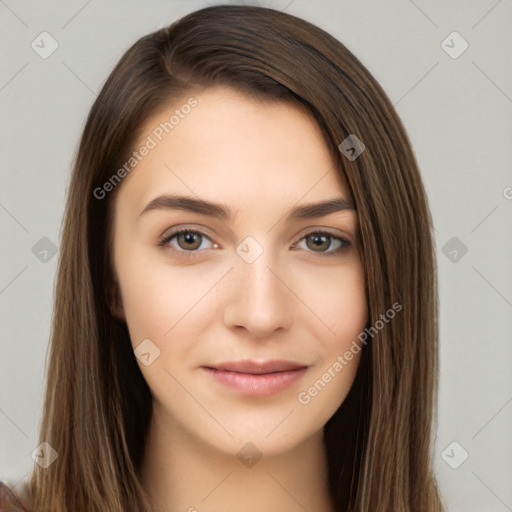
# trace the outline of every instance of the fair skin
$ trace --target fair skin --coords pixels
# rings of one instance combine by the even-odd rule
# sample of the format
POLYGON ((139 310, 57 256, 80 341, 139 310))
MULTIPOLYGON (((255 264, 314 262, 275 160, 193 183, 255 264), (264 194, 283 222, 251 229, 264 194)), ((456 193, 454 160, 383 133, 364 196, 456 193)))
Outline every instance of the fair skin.
MULTIPOLYGON (((281 102, 260 102, 222 86, 195 94, 198 105, 174 127, 122 182, 116 196, 113 236, 113 259, 119 290, 118 315, 126 321, 134 350, 146 339, 161 352, 148 366, 136 359, 153 396, 153 410, 142 472, 144 483, 158 510, 213 512, 237 511, 256 512, 267 510, 332 512, 327 487, 327 463, 322 430, 348 394, 358 367, 359 353, 333 376, 332 365, 364 329, 368 318, 362 263, 356 250, 357 214, 353 209, 344 209, 314 218, 285 219, 290 208, 341 197, 350 199, 347 188, 340 180, 318 126, 306 110, 281 102), (285 388, 277 390, 264 375, 243 375, 243 388, 236 388, 214 377, 211 369, 227 361, 267 362, 275 359, 294 363, 303 370, 282 373, 294 376, 285 388), (142 211, 155 198, 172 193, 219 203, 237 212, 233 219, 162 207, 142 211), (322 389, 306 403, 298 401, 299 393, 306 391, 331 368, 331 377, 322 389), (176 228, 189 228, 193 234, 169 237, 176 228), (253 237, 243 253, 240 244, 247 236, 253 237), (346 247, 336 236, 351 242, 346 247), (253 393, 246 378, 257 387, 253 393)), ((151 117, 142 129, 138 146, 175 111, 176 104, 151 117)))

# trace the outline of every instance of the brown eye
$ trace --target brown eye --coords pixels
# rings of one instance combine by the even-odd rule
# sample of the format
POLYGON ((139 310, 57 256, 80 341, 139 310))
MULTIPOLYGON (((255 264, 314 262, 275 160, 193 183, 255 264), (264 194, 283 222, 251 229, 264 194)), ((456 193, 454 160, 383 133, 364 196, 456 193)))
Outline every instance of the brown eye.
POLYGON ((211 241, 207 235, 199 231, 187 229, 182 229, 165 235, 159 242, 159 246, 167 246, 172 250, 182 255, 189 256, 195 256, 203 251, 199 250, 202 244, 206 240, 211 241))
POLYGON ((350 241, 342 237, 336 236, 328 232, 312 232, 303 237, 300 242, 305 239, 307 251, 316 253, 320 256, 335 256, 340 255, 349 249, 351 245, 350 241), (335 244, 334 249, 330 249, 333 245, 333 239, 335 244))
POLYGON ((201 239, 202 235, 191 231, 187 231, 185 232, 181 232, 176 235, 176 239, 179 246, 185 250, 194 250, 198 248, 201 244, 201 239))
POLYGON ((331 244, 331 237, 324 234, 316 233, 307 236, 306 238, 308 247, 315 251, 319 251, 321 252, 329 248, 331 244))

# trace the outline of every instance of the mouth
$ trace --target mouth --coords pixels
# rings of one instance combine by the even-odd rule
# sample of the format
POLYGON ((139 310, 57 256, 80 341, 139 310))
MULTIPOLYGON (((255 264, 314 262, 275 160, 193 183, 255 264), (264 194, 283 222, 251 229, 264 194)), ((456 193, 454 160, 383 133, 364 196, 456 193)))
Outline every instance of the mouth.
POLYGON ((228 362, 207 366, 202 366, 202 368, 209 376, 222 385, 236 391, 241 394, 249 396, 268 396, 283 391, 301 378, 307 370, 308 366, 290 361, 280 360, 272 360, 261 362, 246 360, 238 361, 228 362))

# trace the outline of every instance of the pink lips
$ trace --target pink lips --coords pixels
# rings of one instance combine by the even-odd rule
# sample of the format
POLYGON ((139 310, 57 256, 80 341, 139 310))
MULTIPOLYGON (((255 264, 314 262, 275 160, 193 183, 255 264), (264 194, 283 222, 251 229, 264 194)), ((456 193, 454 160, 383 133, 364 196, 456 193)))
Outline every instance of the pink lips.
POLYGON ((292 385, 296 381, 301 378, 307 369, 307 366, 289 361, 281 360, 271 360, 260 363, 249 360, 242 360, 217 364, 210 366, 201 367, 218 382, 245 395, 256 396, 265 396, 280 392, 292 385))

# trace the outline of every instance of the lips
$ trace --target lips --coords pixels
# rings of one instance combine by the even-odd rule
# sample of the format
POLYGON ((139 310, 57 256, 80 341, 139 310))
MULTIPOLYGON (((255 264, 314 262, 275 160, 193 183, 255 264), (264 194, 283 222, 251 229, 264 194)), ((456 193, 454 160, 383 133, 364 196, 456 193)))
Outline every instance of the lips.
POLYGON ((298 370, 307 366, 293 362, 284 360, 271 360, 263 362, 259 362, 250 360, 242 360, 240 361, 226 362, 205 367, 221 371, 227 371, 254 375, 265 374, 298 370))
POLYGON ((272 360, 261 362, 250 360, 227 362, 201 367, 205 374, 223 387, 242 395, 256 397, 260 397, 278 394, 299 381, 304 375, 307 370, 308 366, 290 361, 280 360, 272 360))

